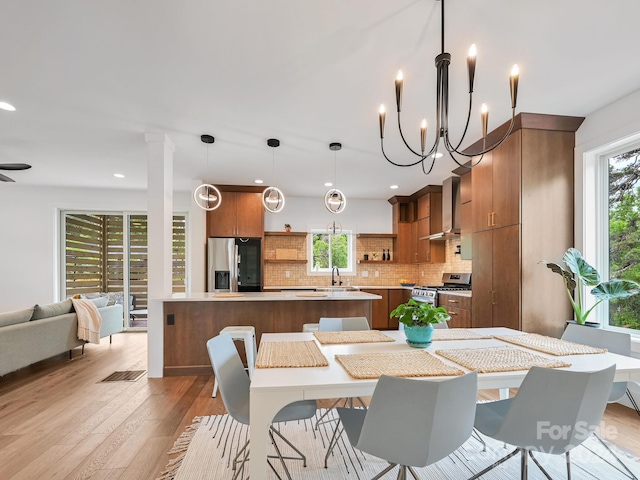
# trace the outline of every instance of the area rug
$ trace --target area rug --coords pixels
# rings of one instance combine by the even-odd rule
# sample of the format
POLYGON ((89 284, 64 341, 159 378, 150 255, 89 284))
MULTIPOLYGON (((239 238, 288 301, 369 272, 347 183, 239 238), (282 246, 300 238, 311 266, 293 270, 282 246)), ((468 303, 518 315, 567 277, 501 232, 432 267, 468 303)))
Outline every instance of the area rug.
MULTIPOLYGON (((158 480, 209 480, 228 479, 232 477, 231 462, 248 437, 248 427, 239 424, 227 415, 197 417, 176 442, 170 454, 176 454, 158 480)), ((389 465, 382 460, 353 449, 344 434, 328 461, 328 468, 324 469, 324 455, 336 422, 323 423, 315 430, 316 420, 326 411, 322 409, 317 412, 316 418, 305 421, 281 423, 277 425, 282 433, 307 455, 307 468, 300 461, 286 460, 292 478, 327 480, 352 478, 359 480, 370 479, 389 465)), ((468 478, 510 452, 512 448, 484 437, 487 445, 486 452, 478 440, 471 438, 453 454, 437 463, 417 470, 420 479, 431 480, 460 480, 468 478)), ((594 438, 589 438, 583 445, 572 450, 572 479, 582 479, 615 480, 628 478, 605 461, 592 454, 585 446, 599 453, 608 460, 612 459, 594 438)), ((481 478, 488 480, 512 480, 520 477, 520 461, 517 455, 481 478)), ((567 478, 563 455, 547 455, 539 454, 535 456, 553 478, 567 478)), ((640 478, 640 464, 632 457, 616 449, 630 469, 640 478)), ((545 478, 530 459, 529 464, 529 479, 536 480, 545 478)), ((280 448, 285 456, 293 453, 280 441, 280 448)), ((273 464, 280 474, 285 478, 281 465, 275 460, 273 464)), ((266 478, 273 479, 278 478, 269 470, 266 478)), ((397 469, 383 478, 395 478, 397 469)), ((248 478, 248 467, 243 473, 243 480, 248 478)), ((335 419, 335 409, 328 415, 335 419)))

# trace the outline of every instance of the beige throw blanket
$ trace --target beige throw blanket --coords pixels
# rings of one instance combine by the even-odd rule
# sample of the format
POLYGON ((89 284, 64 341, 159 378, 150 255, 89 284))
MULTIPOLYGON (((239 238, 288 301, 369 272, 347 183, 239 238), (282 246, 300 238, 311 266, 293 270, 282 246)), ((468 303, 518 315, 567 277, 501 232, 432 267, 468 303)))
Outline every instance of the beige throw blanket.
POLYGON ((100 342, 100 331, 102 320, 101 316, 96 306, 91 300, 79 299, 72 299, 73 305, 77 315, 78 321, 78 330, 77 335, 79 339, 92 343, 99 344, 100 342))

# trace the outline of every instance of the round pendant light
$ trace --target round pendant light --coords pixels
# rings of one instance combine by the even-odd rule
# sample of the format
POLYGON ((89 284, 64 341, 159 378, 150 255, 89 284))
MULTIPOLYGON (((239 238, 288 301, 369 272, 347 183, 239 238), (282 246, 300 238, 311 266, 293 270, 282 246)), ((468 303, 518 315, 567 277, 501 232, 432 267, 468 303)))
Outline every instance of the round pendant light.
MULTIPOLYGON (((262 192, 262 202, 264 207, 268 212, 277 213, 283 209, 285 204, 285 198, 283 192, 278 188, 274 186, 269 186, 262 192)), ((273 149, 277 148, 280 144, 280 140, 272 138, 267 140, 267 145, 273 149)), ((272 151, 273 175, 275 180, 275 150, 272 151)))
MULTIPOLYGON (((346 197, 343 192, 336 188, 332 188, 325 193, 324 200, 325 207, 332 213, 337 214, 343 212, 346 206, 346 197)), ((334 185, 336 185, 337 160, 336 159, 337 155, 335 152, 339 151, 342 147, 341 143, 335 142, 329 145, 330 150, 334 152, 334 185)))
MULTIPOLYGON (((221 193, 217 187, 208 183, 204 183, 195 188, 193 196, 194 200, 197 205, 204 210, 211 211, 216 209, 220 206, 222 199, 221 193)), ((209 145, 215 143, 215 137, 206 134, 201 136, 201 141, 207 145, 207 171, 209 166, 209 145)))

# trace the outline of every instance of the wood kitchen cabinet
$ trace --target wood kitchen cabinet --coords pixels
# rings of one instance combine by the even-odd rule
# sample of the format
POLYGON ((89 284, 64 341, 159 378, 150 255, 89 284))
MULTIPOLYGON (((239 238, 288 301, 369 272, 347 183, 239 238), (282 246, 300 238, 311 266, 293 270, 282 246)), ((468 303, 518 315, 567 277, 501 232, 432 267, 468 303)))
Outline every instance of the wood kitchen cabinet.
POLYGON ((435 233, 442 231, 442 198, 441 187, 431 185, 424 188, 410 196, 401 196, 392 197, 389 201, 393 206, 393 233, 397 235, 394 247, 394 257, 398 263, 443 263, 445 259, 445 242, 435 242, 420 239, 435 233))
POLYGON ((444 307, 448 312, 451 318, 448 324, 448 328, 469 328, 472 326, 471 315, 472 297, 445 293, 438 293, 438 306, 444 307))
POLYGON ((382 299, 372 301, 372 311, 370 321, 371 328, 379 330, 398 329, 398 322, 397 318, 390 318, 390 313, 399 305, 408 301, 411 295, 411 289, 401 289, 367 288, 360 291, 380 295, 382 299))
POLYGON ((260 193, 246 192, 223 191, 220 207, 215 210, 207 212, 207 228, 209 237, 262 237, 264 229, 264 218, 263 207, 260 193))
MULTIPOLYGON (((473 295, 471 323, 473 327, 503 326, 557 337, 561 335, 566 319, 571 317, 571 307, 562 288, 558 288, 540 261, 560 259, 566 249, 573 245, 574 213, 574 155, 575 133, 583 118, 523 113, 516 116, 515 126, 506 141, 483 158, 479 165, 473 168, 471 178, 471 200, 473 295), (541 304, 549 306, 553 308, 541 308, 541 304)), ((496 143, 508 130, 508 122, 490 133, 487 140, 488 145, 496 143)), ((468 148, 465 153, 472 153, 482 146, 482 140, 468 148)))

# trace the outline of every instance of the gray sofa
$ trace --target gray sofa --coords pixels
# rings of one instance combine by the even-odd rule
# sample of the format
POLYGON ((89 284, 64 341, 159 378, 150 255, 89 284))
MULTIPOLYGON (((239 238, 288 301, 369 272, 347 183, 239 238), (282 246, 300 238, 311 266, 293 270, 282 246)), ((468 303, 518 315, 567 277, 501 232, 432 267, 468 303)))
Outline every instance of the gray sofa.
MULTIPOLYGON (((67 307, 71 300, 66 301, 41 307, 37 306, 16 312, 0 313, 0 376, 4 375, 37 362, 84 345, 84 341, 77 338, 77 314, 71 311, 71 307, 67 307)), ((98 308, 102 318, 100 337, 105 338, 123 330, 123 306, 118 304, 98 308)))

